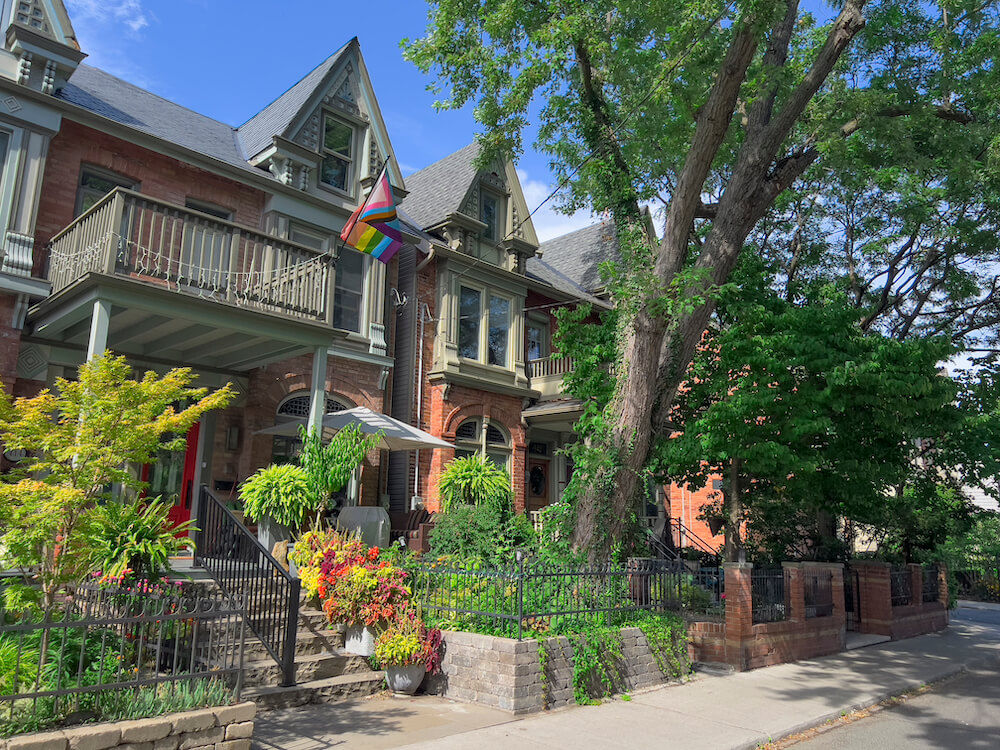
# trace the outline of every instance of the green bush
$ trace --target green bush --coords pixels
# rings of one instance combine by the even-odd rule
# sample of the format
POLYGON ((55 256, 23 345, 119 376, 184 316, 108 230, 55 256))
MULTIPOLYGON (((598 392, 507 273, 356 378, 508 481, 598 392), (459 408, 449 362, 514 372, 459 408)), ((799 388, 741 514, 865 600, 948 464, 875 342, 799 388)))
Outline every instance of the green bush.
POLYGON ((511 479, 507 472, 483 456, 477 454, 472 456, 456 459, 447 465, 441 475, 439 489, 442 512, 447 513, 463 505, 484 506, 498 513, 509 513, 512 508, 511 479))
POLYGON ((138 500, 131 502, 111 501, 97 509, 89 528, 91 545, 93 549, 93 566, 106 576, 117 577, 129 570, 134 577, 155 581, 170 571, 169 558, 194 545, 191 539, 177 535, 194 529, 191 521, 174 526, 169 519, 169 505, 158 498, 150 500, 138 500))
POLYGON ((452 556, 480 561, 492 565, 506 566, 513 562, 516 549, 534 544, 534 531, 528 518, 523 514, 503 513, 487 505, 458 505, 449 512, 436 516, 436 523, 430 539, 431 553, 436 556, 452 556))
POLYGON ((240 487, 240 498, 247 516, 258 523, 267 517, 280 525, 293 530, 299 528, 306 519, 307 515, 317 510, 322 502, 316 495, 308 474, 305 469, 294 465, 272 465, 260 470, 246 480, 240 487))

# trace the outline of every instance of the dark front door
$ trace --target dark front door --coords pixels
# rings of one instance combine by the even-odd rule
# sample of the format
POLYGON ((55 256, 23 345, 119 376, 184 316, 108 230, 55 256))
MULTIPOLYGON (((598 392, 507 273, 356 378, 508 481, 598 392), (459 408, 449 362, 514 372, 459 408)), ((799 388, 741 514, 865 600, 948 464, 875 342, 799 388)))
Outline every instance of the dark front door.
POLYGON ((528 511, 539 510, 549 504, 549 475, 550 461, 531 460, 528 465, 526 503, 528 511))

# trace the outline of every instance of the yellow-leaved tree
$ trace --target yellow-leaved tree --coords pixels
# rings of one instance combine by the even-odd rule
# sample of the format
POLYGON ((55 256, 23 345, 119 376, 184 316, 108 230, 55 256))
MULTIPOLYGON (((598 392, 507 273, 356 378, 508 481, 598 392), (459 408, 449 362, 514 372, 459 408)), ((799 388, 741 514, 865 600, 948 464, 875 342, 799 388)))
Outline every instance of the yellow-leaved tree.
POLYGON ((235 394, 230 384, 213 392, 192 386, 196 377, 190 368, 176 368, 161 376, 151 371, 136 379, 127 359, 107 353, 79 367, 77 381, 59 378, 52 389, 45 389, 35 397, 11 399, 5 392, 0 398, 0 440, 7 451, 23 451, 28 455, 0 484, 0 563, 32 572, 38 577, 46 607, 51 605, 61 589, 87 576, 93 558, 85 531, 100 502, 110 499, 113 486, 139 491, 144 487, 133 468, 151 462, 159 450, 182 450, 187 430, 208 411, 225 407, 235 394))

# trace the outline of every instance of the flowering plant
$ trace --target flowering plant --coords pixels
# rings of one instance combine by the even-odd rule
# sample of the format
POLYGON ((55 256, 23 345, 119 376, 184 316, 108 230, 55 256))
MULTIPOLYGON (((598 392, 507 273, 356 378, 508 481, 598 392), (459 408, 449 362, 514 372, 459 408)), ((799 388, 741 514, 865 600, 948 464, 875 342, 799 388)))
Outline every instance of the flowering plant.
POLYGON ((410 666, 419 664, 424 666, 429 673, 435 673, 440 669, 442 640, 441 631, 435 628, 427 629, 413 611, 409 610, 387 627, 376 640, 375 655, 382 666, 410 666))
POLYGON ((323 608, 330 622, 338 622, 376 626, 398 618, 409 608, 411 591, 405 583, 408 576, 406 572, 385 562, 376 562, 377 558, 353 565, 322 581, 320 589, 324 601, 323 608))

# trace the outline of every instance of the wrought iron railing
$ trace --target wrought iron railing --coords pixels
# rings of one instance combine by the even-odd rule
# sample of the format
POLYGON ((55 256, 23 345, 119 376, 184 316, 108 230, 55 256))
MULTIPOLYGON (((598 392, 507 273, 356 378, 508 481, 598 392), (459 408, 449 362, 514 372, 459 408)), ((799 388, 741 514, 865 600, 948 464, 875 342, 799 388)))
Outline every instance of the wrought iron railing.
POLYGON ((332 323, 334 270, 332 258, 316 250, 245 227, 118 187, 54 237, 50 243, 49 277, 54 294, 91 272, 121 276, 182 293, 305 320, 332 323))
POLYGON ((199 530, 195 535, 195 564, 204 567, 212 576, 222 590, 228 594, 241 596, 245 604, 247 625, 282 670, 283 686, 295 683, 295 648, 300 598, 300 580, 294 577, 272 556, 237 518, 203 485, 195 518, 199 530))
POLYGON ((242 602, 222 594, 191 593, 171 585, 142 583, 120 588, 81 587, 70 597, 39 613, 28 612, 16 619, 6 612, 0 615, 0 736, 95 719, 139 718, 159 712, 179 710, 239 699, 243 666, 245 634, 242 602))
POLYGON ((922 602, 926 603, 939 601, 939 569, 937 565, 930 565, 924 567, 922 571, 922 602))
POLYGON ((828 617, 833 615, 834 608, 833 593, 833 576, 831 571, 805 571, 803 575, 803 586, 805 615, 806 619, 821 617, 828 617))
POLYGON ((890 570, 890 583, 891 605, 893 607, 910 605, 913 599, 912 584, 912 575, 908 567, 895 568, 895 567, 890 570))
POLYGON ((526 633, 547 632, 579 622, 606 624, 620 624, 632 613, 647 611, 660 612, 682 610, 689 599, 688 588, 694 584, 694 576, 666 559, 631 558, 625 564, 557 565, 522 559, 508 566, 489 567, 463 562, 412 563, 408 567, 415 599, 430 622, 443 627, 475 628, 522 639, 526 633))
POLYGON ((783 568, 760 568, 754 567, 751 573, 752 624, 757 624, 781 621, 787 619, 790 614, 787 598, 786 574, 783 568))
POLYGON ((670 532, 676 548, 681 549, 685 547, 690 547, 707 556, 719 559, 719 552, 718 548, 704 540, 686 525, 682 521, 679 517, 670 519, 670 532))

